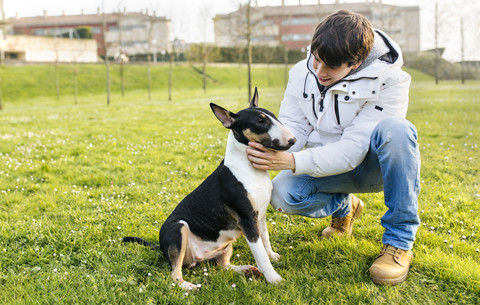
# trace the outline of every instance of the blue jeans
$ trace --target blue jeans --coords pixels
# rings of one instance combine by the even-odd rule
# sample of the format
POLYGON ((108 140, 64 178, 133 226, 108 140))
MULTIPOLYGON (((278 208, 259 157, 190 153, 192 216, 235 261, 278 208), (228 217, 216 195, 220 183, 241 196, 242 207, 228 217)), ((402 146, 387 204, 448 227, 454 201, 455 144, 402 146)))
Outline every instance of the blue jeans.
POLYGON ((293 175, 291 171, 282 171, 273 179, 272 206, 277 210, 290 214, 300 215, 317 218, 331 216, 338 218, 342 218, 350 212, 350 206, 348 200, 348 193, 368 193, 384 191, 384 199, 388 210, 382 218, 381 223, 385 230, 383 235, 382 242, 404 250, 412 249, 419 223, 417 199, 420 191, 420 157, 417 140, 417 134, 415 126, 405 119, 389 118, 379 122, 372 133, 370 141, 370 148, 363 162, 353 170, 345 173, 326 177, 313 177, 306 175, 293 175))

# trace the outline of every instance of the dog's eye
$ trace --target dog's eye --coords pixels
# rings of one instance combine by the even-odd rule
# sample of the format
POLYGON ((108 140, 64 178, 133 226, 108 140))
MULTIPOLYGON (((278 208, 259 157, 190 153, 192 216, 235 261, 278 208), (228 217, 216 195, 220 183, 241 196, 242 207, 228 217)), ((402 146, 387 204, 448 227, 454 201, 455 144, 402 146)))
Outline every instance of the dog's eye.
POLYGON ((258 123, 262 124, 266 123, 267 120, 265 115, 260 115, 258 119, 258 123))

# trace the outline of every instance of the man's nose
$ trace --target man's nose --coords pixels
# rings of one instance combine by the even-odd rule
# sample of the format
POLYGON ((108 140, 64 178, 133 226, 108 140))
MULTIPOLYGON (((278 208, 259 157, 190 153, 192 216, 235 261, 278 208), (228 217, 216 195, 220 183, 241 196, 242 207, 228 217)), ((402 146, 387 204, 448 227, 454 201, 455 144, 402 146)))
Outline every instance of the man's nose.
POLYGON ((316 70, 316 74, 318 77, 325 76, 326 74, 326 72, 325 65, 324 65, 320 63, 319 63, 316 70))

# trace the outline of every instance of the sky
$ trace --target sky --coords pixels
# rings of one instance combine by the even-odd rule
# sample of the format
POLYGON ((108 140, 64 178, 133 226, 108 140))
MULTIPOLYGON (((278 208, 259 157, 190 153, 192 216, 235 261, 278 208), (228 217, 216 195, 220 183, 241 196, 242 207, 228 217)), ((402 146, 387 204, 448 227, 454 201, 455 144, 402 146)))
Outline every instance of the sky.
MULTIPOLYGON (((79 1, 67 0, 3 0, 6 18, 17 16, 23 17, 43 15, 45 9, 50 16, 65 14, 79 14, 83 8, 84 13, 96 13, 98 8, 104 8, 107 13, 125 8, 129 11, 139 11, 147 9, 151 12, 155 11, 157 16, 165 16, 171 20, 171 39, 178 38, 189 42, 214 41, 213 25, 212 18, 217 14, 222 14, 234 11, 238 8, 239 3, 245 3, 246 0, 96 0, 83 0, 79 1)), ((461 60, 460 20, 464 20, 465 36, 465 46, 464 59, 469 60, 480 60, 480 19, 476 16, 480 15, 480 0, 383 0, 383 3, 399 5, 416 5, 420 6, 421 30, 421 49, 426 50, 434 47, 434 2, 439 1, 439 15, 443 16, 439 35, 440 47, 445 47, 444 59, 455 61, 461 60)), ((258 6, 273 5, 279 5, 282 0, 257 0, 258 6)), ((301 4, 316 4, 319 0, 301 0, 301 4)), ((300 0, 285 0, 286 5, 296 5, 300 0)), ((340 0, 340 2, 363 2, 367 0, 340 0)), ((332 3, 334 0, 321 0, 321 3, 332 3)))

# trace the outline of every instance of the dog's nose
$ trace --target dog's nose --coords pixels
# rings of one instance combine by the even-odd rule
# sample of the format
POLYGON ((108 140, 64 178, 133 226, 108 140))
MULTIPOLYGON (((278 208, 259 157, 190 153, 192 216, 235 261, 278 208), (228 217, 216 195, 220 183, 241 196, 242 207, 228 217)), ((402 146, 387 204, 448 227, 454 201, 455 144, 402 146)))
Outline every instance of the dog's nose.
POLYGON ((289 144, 292 145, 296 143, 296 138, 290 138, 288 141, 289 144))

